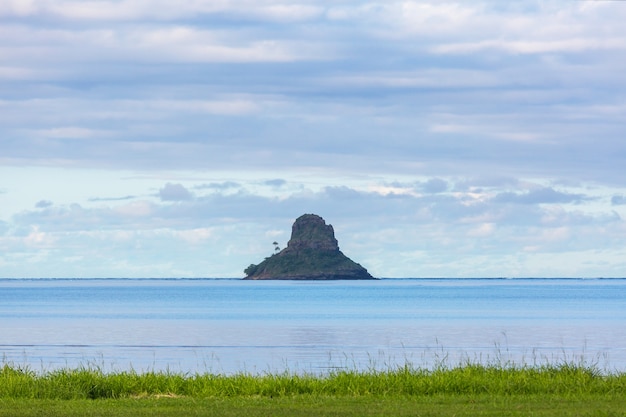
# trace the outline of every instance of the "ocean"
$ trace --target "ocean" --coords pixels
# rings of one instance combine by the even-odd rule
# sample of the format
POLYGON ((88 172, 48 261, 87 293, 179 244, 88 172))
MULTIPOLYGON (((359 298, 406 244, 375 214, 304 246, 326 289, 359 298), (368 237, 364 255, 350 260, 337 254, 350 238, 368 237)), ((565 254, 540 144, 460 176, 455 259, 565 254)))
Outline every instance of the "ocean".
POLYGON ((0 353, 3 363, 43 372, 61 368, 93 367, 107 371, 165 371, 181 373, 323 373, 338 369, 380 370, 404 366, 431 368, 472 362, 537 366, 570 362, 598 367, 605 372, 626 371, 626 279, 386 279, 374 281, 247 281, 227 279, 0 279, 0 353))

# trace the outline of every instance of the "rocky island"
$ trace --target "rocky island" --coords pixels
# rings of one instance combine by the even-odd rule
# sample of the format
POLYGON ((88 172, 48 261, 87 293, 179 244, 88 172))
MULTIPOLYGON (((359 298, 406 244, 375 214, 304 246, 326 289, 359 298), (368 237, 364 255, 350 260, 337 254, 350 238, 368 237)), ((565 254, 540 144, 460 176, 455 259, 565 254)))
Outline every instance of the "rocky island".
POLYGON ((244 271, 246 280, 357 280, 374 279, 364 267, 345 256, 339 249, 332 225, 327 225, 322 217, 314 214, 305 214, 296 219, 292 227, 291 237, 286 248, 279 252, 267 258, 258 265, 252 264, 244 271))

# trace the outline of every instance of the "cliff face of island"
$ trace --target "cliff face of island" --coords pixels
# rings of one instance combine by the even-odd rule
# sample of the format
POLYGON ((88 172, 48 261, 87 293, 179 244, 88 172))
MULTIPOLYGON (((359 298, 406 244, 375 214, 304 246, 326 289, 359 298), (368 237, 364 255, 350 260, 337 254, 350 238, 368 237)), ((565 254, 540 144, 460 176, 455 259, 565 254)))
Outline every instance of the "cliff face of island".
POLYGON ((286 248, 279 252, 267 258, 258 265, 252 264, 244 271, 247 276, 243 279, 252 280, 353 280, 374 279, 364 267, 345 256, 339 249, 332 225, 326 225, 324 219, 314 214, 306 214, 299 217, 293 224, 291 237, 286 248))

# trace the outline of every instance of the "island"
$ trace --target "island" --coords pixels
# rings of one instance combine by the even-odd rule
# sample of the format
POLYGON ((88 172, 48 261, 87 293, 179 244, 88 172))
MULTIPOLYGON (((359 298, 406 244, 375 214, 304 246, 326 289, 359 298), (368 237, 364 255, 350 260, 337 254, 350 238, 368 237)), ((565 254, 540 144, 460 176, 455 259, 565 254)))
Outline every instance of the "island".
POLYGON ((322 217, 314 214, 305 214, 296 219, 292 227, 291 237, 286 248, 277 252, 257 265, 252 264, 245 269, 245 280, 370 280, 375 279, 364 267, 350 259, 340 251, 332 225, 326 223, 322 217))

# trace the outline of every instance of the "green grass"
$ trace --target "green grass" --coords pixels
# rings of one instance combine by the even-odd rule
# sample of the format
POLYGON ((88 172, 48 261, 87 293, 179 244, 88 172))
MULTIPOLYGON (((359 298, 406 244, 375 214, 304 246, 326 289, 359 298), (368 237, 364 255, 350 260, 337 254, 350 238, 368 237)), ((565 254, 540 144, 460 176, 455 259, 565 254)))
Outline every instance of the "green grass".
POLYGON ((63 399, 108 399, 166 395, 198 398, 261 397, 285 397, 297 395, 332 396, 428 396, 444 394, 477 395, 579 395, 590 394, 597 395, 626 394, 626 373, 604 374, 593 368, 573 364, 533 367, 505 367, 488 365, 467 364, 451 368, 440 368, 432 370, 418 369, 407 366, 388 371, 337 371, 326 375, 296 374, 291 373, 256 375, 242 373, 234 375, 198 374, 185 374, 165 372, 153 372, 139 373, 133 371, 105 373, 97 368, 64 369, 40 373, 7 365, 0 368, 0 398, 63 399))
POLYGON ((525 367, 466 364, 457 367, 428 370, 405 367, 387 371, 338 371, 325 375, 303 375, 290 373, 261 375, 239 374, 235 375, 183 374, 164 372, 123 372, 105 373, 96 368, 66 369, 39 373, 6 364, 0 370, 0 416, 36 416, 40 415, 87 416, 195 415, 218 416, 240 415, 255 416, 380 416, 385 415, 408 416, 462 415, 609 416, 626 416, 626 373, 602 373, 593 368, 572 364, 549 365, 537 367, 525 367))
POLYGON ((558 417, 577 416, 603 417, 614 416, 626 416, 624 396, 583 396, 574 398, 570 396, 488 396, 438 395, 422 397, 328 397, 302 396, 273 398, 263 397, 199 399, 191 398, 162 398, 83 400, 0 400, 0 417, 47 416, 115 416, 119 417, 144 416, 218 416, 222 417, 251 416, 343 416, 347 417, 388 416, 492 416, 496 417, 517 416, 558 417))

